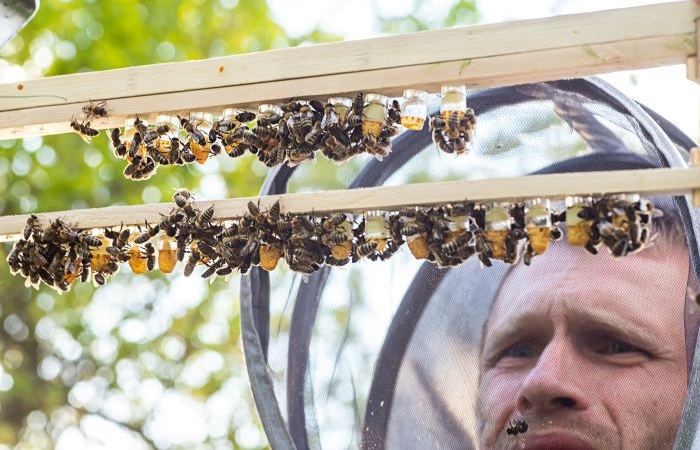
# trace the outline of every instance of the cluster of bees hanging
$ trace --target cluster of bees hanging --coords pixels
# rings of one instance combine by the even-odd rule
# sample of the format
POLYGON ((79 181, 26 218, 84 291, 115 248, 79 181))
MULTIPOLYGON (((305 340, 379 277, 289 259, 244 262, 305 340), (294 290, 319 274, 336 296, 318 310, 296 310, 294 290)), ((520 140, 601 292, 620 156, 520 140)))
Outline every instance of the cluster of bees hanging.
MULTIPOLYGON (((352 99, 344 97, 331 97, 326 104, 313 100, 293 100, 285 103, 260 105, 257 113, 229 108, 217 120, 209 113, 193 113, 187 117, 160 115, 152 126, 137 116, 128 120, 123 132, 120 128, 111 129, 110 138, 115 155, 127 161, 124 171, 125 177, 135 180, 149 179, 161 165, 182 165, 196 162, 202 164, 210 157, 223 154, 236 158, 247 153, 254 154, 265 166, 272 167, 285 163, 292 166, 315 158, 318 153, 338 163, 364 152, 381 159, 391 153, 391 139, 403 129, 420 130, 424 128, 427 114, 427 92, 407 88, 402 98, 391 100, 384 95, 359 93, 352 99)), ((441 112, 429 118, 429 126, 434 141, 439 149, 447 153, 464 154, 473 138, 473 132, 476 122, 474 111, 466 106, 466 87, 449 85, 442 88, 441 112)), ((107 116, 105 102, 96 104, 90 103, 83 108, 85 121, 71 120, 71 127, 88 141, 99 132, 90 127, 89 118, 107 116)))
POLYGON ((341 213, 331 214, 283 214, 277 201, 265 212, 251 200, 245 214, 237 218, 215 222, 213 205, 202 211, 193 202, 193 198, 186 189, 179 189, 173 196, 175 207, 157 223, 134 228, 106 229, 97 235, 85 230, 80 231, 57 219, 45 227, 36 215, 30 215, 20 240, 16 241, 7 258, 11 273, 25 276, 27 286, 37 287, 42 283, 64 292, 77 280, 84 282, 91 280, 100 285, 119 270, 120 263, 127 263, 134 274, 141 274, 156 268, 165 273, 171 273, 180 261, 184 264, 183 275, 190 276, 198 266, 203 266, 202 277, 226 276, 236 271, 244 274, 254 265, 271 272, 282 258, 291 270, 308 275, 324 265, 341 266, 364 259, 387 260, 405 243, 414 258, 428 260, 442 267, 455 266, 474 255, 486 266, 491 266, 494 259, 513 264, 520 260, 529 265, 534 257, 545 252, 551 241, 563 238, 561 224, 566 223, 566 237, 570 245, 583 247, 595 255, 602 247, 619 257, 641 250, 653 241, 652 219, 662 214, 650 202, 635 195, 567 199, 567 208, 561 212, 552 211, 547 200, 534 199, 523 203, 485 205, 468 202, 431 207, 405 207, 398 211, 374 211, 355 217, 341 213))

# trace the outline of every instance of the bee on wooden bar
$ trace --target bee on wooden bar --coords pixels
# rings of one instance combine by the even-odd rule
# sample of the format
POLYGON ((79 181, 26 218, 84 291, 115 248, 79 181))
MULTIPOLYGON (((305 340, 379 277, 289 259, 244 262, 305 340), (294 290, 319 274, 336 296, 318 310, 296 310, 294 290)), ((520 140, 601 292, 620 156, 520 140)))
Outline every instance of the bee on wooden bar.
POLYGON ((90 102, 82 107, 82 110, 88 119, 92 117, 96 118, 100 118, 107 117, 108 113, 106 106, 106 101, 100 101, 102 102, 94 103, 90 102))
POLYGON ((30 238, 30 236, 34 236, 36 239, 41 236, 41 232, 42 228, 40 221, 35 214, 31 214, 27 221, 25 226, 23 230, 23 235, 25 240, 30 238))
POLYGON ((78 120, 73 117, 70 122, 70 125, 73 130, 77 132, 84 141, 90 143, 92 138, 98 135, 99 131, 90 127, 90 122, 78 122, 78 120))

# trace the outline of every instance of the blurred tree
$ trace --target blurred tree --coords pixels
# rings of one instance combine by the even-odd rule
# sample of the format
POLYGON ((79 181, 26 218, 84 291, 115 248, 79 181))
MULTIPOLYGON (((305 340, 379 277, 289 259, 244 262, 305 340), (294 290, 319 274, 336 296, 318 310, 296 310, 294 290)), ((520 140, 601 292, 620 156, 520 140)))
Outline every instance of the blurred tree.
MULTIPOLYGON (((135 276, 126 269, 99 290, 87 284, 76 284, 69 293, 59 295, 44 286, 38 291, 26 288, 21 278, 0 270, 0 443, 17 448, 264 448, 266 444, 249 392, 239 340, 238 278, 206 285, 199 277, 154 274, 135 276)), ((37 15, 20 34, 0 49, 0 70, 7 71, 4 79, 47 76, 172 61, 196 59, 340 39, 317 28, 292 40, 273 18, 266 2, 251 0, 196 0, 187 2, 119 0, 111 2, 62 0, 42 3, 37 15)), ((104 132, 89 145, 73 134, 0 142, 0 190, 6 193, 0 200, 0 215, 168 201, 173 189, 185 185, 200 198, 256 195, 267 170, 253 158, 213 161, 201 167, 164 167, 147 182, 132 182, 121 175, 123 164, 113 156, 104 132)), ((436 26, 420 19, 420 1, 411 17, 385 19, 383 31, 395 32, 436 26)), ((473 2, 456 1, 440 22, 450 25, 475 21, 473 2)), ((338 186, 333 171, 307 171, 315 186, 338 186)), ((3 259, 11 246, 3 246, 3 259)))

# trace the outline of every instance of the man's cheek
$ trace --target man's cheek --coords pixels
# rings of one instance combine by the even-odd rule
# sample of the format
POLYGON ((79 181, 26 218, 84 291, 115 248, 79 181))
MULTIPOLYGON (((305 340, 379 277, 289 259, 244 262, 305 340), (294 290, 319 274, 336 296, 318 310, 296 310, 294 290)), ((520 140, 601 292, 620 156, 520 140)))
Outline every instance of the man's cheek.
POLYGON ((479 427, 479 433, 482 438, 482 442, 488 443, 492 443, 494 438, 498 435, 503 423, 504 425, 515 409, 515 403, 517 395, 517 387, 513 380, 509 377, 499 376, 497 380, 485 374, 479 386, 479 390, 477 402, 477 412, 479 427))

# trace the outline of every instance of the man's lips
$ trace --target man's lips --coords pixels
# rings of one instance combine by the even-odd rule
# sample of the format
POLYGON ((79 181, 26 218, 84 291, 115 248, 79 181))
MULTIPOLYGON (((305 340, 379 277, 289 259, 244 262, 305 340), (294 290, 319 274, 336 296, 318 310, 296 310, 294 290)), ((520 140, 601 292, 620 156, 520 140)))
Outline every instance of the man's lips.
POLYGON ((581 438, 566 432, 554 432, 551 431, 543 433, 527 433, 518 439, 524 439, 525 447, 521 447, 525 450, 596 450, 591 444, 581 438))

